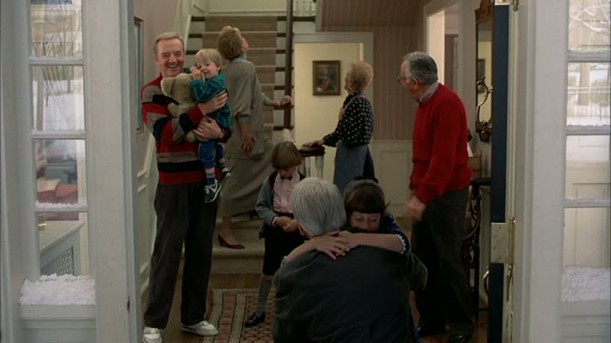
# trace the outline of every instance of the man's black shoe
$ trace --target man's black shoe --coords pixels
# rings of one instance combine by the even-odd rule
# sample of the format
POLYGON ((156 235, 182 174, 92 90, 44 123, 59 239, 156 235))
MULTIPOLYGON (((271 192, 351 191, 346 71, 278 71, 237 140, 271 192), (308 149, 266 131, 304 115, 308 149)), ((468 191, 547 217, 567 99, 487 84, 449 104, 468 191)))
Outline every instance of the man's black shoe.
POLYGON ((450 336, 448 342, 451 343, 470 343, 471 341, 471 337, 470 335, 462 334, 455 334, 450 336))
POLYGON ((247 328, 253 327, 265 321, 265 313, 254 312, 248 319, 245 323, 244 326, 247 328))

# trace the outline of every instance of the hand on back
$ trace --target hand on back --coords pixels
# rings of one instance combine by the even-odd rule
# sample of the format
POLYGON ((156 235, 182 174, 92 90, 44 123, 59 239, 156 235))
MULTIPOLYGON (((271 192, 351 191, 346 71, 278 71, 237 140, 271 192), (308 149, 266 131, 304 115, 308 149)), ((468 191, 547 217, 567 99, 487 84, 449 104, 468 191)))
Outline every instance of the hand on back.
POLYGON ((327 255, 331 258, 335 259, 339 256, 344 256, 350 249, 350 248, 345 238, 344 238, 339 235, 339 231, 333 231, 326 234, 319 236, 311 238, 309 242, 314 249, 327 255))

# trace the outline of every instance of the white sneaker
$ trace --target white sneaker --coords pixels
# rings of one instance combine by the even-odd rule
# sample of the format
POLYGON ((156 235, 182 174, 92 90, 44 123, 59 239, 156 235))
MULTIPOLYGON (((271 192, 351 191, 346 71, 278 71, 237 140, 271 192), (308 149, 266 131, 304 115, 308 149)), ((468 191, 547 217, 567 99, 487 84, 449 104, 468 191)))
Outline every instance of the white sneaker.
POLYGON ((206 321, 201 322, 193 325, 187 325, 181 324, 181 330, 187 332, 195 334, 201 336, 217 336, 218 332, 214 325, 211 324, 206 321))
POLYGON ((162 343, 161 330, 156 328, 149 327, 145 327, 143 332, 142 343, 162 343))

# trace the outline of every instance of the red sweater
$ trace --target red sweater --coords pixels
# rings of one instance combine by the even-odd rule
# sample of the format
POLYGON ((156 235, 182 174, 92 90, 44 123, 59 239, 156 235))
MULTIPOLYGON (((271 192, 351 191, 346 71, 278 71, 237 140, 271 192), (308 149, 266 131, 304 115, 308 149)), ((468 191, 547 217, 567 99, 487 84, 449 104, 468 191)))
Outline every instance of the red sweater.
POLYGON ((157 163, 159 174, 159 184, 169 185, 186 184, 197 182, 203 182, 205 178, 205 173, 197 154, 198 142, 186 142, 184 135, 195 128, 204 116, 197 106, 187 112, 174 118, 167 108, 167 103, 164 103, 160 86, 162 78, 161 73, 157 78, 144 86, 141 91, 142 111, 143 120, 145 125, 155 138, 157 163))
POLYGON ((420 103, 416 112, 413 137, 413 168, 410 180, 410 188, 420 201, 427 204, 432 200, 448 191, 463 189, 470 184, 472 172, 468 164, 469 159, 467 150, 468 132, 466 114, 464 105, 458 95, 448 88, 440 84, 434 94, 424 103, 420 103))

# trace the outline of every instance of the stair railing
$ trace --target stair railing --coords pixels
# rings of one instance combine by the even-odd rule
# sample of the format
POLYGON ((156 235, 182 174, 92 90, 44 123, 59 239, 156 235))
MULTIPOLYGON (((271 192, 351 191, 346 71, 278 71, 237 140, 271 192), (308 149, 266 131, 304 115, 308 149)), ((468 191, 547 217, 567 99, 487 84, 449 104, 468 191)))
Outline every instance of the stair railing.
MULTIPOLYGON (((286 27, 285 64, 285 72, 284 74, 285 78, 284 83, 285 95, 292 95, 292 87, 293 79, 292 81, 293 59, 293 2, 296 0, 287 0, 286 27)), ((283 129, 287 130, 292 130, 291 119, 291 112, 292 110, 290 107, 284 108, 283 129)))
POLYGON ((294 9, 293 11, 294 15, 300 17, 315 16, 316 8, 316 0, 294 0, 294 9))

